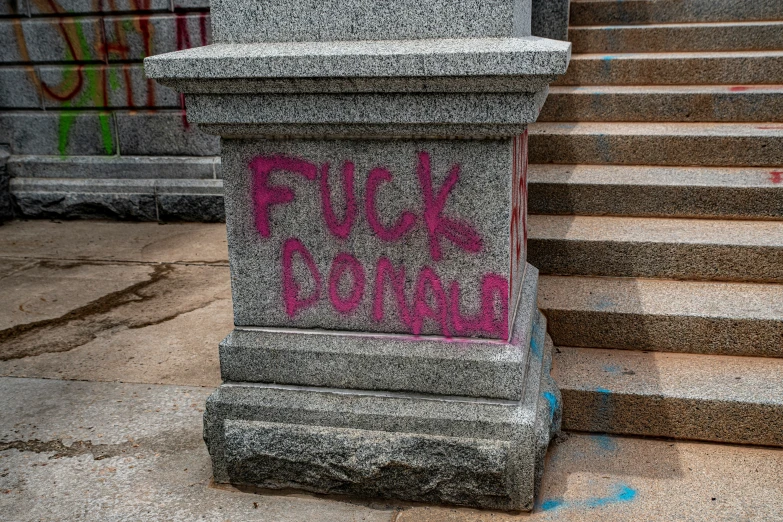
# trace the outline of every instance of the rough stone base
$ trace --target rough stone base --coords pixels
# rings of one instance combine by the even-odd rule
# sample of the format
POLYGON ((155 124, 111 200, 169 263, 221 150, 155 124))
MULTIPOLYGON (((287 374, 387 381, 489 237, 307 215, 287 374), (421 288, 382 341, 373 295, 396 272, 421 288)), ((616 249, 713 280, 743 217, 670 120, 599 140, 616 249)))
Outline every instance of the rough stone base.
POLYGON ((11 181, 11 192, 15 207, 20 216, 35 218, 109 218, 145 221, 187 221, 216 222, 225 220, 221 180, 188 180, 118 179, 99 180, 91 179, 50 179, 16 178, 11 181))
POLYGON ((9 175, 7 167, 7 161, 10 155, 7 147, 0 144, 0 223, 13 218, 13 210, 11 200, 9 185, 9 175))
POLYGON ((517 401, 468 397, 269 384, 225 383, 207 400, 204 434, 212 458, 215 481, 275 489, 294 488, 320 493, 380 497, 508 510, 532 510, 550 437, 560 428, 560 397, 549 373, 551 366, 551 343, 545 343, 545 319, 536 310, 529 343, 530 359, 524 383, 524 399, 517 401))

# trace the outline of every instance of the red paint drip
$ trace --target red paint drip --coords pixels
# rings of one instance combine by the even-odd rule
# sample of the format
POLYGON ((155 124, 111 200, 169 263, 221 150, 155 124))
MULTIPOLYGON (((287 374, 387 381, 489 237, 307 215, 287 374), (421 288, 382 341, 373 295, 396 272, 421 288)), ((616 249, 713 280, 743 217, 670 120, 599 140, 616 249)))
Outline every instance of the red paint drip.
POLYGON ((750 89, 750 87, 746 86, 733 86, 729 88, 730 93, 731 92, 741 92, 746 91, 750 89))
POLYGON ((207 20, 208 13, 203 12, 198 16, 200 16, 199 23, 200 29, 201 45, 205 47, 208 43, 207 20))
POLYGON ((771 171, 770 174, 770 181, 774 184, 780 184, 783 180, 783 171, 771 171))

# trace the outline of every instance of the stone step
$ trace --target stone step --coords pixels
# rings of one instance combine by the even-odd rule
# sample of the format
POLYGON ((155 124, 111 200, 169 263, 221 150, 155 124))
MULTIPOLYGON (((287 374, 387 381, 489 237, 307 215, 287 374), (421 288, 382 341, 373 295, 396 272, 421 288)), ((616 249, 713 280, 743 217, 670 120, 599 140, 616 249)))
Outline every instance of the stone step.
POLYGON ((569 39, 572 43, 572 53, 606 53, 696 51, 744 51, 777 50, 783 49, 783 21, 778 21, 748 22, 664 24, 624 26, 620 25, 571 27, 569 31, 569 39))
POLYGON ((622 123, 582 122, 578 123, 537 123, 530 126, 529 159, 530 163, 651 165, 696 166, 769 166, 776 170, 783 170, 783 123, 622 123))
POLYGON ((783 85, 706 86, 686 86, 655 85, 651 86, 625 86, 602 86, 552 87, 538 120, 542 122, 606 121, 633 122, 783 122, 783 85))
POLYGON ((783 84, 783 50, 771 51, 700 52, 598 54, 573 54, 567 73, 553 85, 692 85, 705 84, 728 85, 763 84, 783 84))
MULTIPOLYGON (((17 177, 10 180, 10 189, 17 211, 21 216, 35 218, 106 218, 148 221, 221 221, 225 219, 223 200, 223 179, 190 179, 186 178, 148 179, 128 177, 122 178, 81 178, 65 177, 73 169, 66 169, 64 177, 17 177)), ((39 162, 31 172, 40 174, 45 170, 39 162)))
POLYGON ((571 0, 570 21, 571 26, 596 25, 614 25, 730 21, 783 20, 783 3, 777 0, 599 0, 571 0))
POLYGON ((773 284, 683 281, 645 279, 563 276, 541 276, 540 281, 538 305, 548 319, 549 332, 556 346, 569 346, 729 355, 783 357, 783 285, 773 284))
POLYGON ((676 167, 640 166, 588 165, 530 164, 529 168, 528 209, 533 214, 572 215, 616 215, 621 216, 729 218, 734 219, 780 219, 783 214, 783 169, 755 168, 676 167))
POLYGON ((570 430, 663 437, 783 447, 783 360, 769 358, 679 354, 647 353, 635 351, 586 348, 557 347, 553 373, 563 395, 563 428, 570 430))
POLYGON ((529 219, 529 261, 544 274, 622 277, 637 277, 783 283, 783 221, 754 221, 628 217, 531 215, 529 219))

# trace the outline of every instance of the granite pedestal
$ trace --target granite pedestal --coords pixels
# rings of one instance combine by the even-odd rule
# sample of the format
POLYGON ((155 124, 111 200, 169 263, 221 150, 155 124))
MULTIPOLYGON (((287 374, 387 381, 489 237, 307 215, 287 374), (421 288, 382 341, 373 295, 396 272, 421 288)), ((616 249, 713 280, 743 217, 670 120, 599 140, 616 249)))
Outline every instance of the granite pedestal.
POLYGON ((219 346, 224 383, 207 401, 204 430, 216 481, 272 488, 298 488, 316 492, 374 496, 512 510, 531 510, 547 444, 560 422, 560 396, 549 375, 551 356, 545 344, 545 321, 536 308, 537 270, 526 263, 527 124, 535 120, 545 99, 548 84, 568 67, 570 44, 530 36, 530 1, 462 2, 387 2, 351 0, 306 3, 227 0, 212 3, 214 45, 150 58, 145 61, 148 76, 185 93, 189 121, 220 137, 235 329, 219 346))

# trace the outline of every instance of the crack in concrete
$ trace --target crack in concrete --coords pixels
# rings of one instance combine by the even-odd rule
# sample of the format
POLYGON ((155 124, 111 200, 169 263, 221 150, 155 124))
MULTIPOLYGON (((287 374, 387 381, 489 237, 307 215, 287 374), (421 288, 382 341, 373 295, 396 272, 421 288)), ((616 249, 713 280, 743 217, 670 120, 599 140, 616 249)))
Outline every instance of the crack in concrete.
POLYGON ((94 460, 101 460, 127 454, 132 450, 138 448, 140 445, 132 441, 119 444, 94 444, 90 441, 74 441, 70 446, 66 446, 61 440, 43 441, 36 439, 23 441, 19 440, 0 443, 0 451, 4 451, 14 449, 25 452, 44 453, 55 453, 48 459, 55 459, 80 456, 88 454, 92 455, 94 460))
MULTIPOLYGON (((148 279, 103 296, 85 305, 56 318, 41 320, 14 326, 0 331, 0 345, 12 340, 19 340, 19 338, 37 330, 54 328, 66 325, 73 322, 85 320, 96 315, 103 314, 131 301, 144 301, 154 296, 144 296, 138 292, 162 280, 173 268, 167 265, 159 265, 154 267, 153 272, 148 279)), ((4 353, 0 353, 0 360, 7 360, 17 357, 4 353)), ((70 265, 65 268, 71 268, 74 266, 70 265)))
MULTIPOLYGON (((170 278, 175 271, 175 265, 165 263, 154 265, 152 272, 147 279, 101 297, 85 305, 58 317, 17 325, 0 331, 0 362, 55 352, 66 352, 84 345, 95 339, 100 332, 123 326, 129 329, 137 329, 161 324, 220 300, 221 298, 213 296, 188 302, 189 298, 199 293, 193 289, 198 288, 199 281, 181 277, 170 278)), ((73 268, 81 264, 92 264, 92 262, 61 263, 44 262, 58 268, 73 268)))

